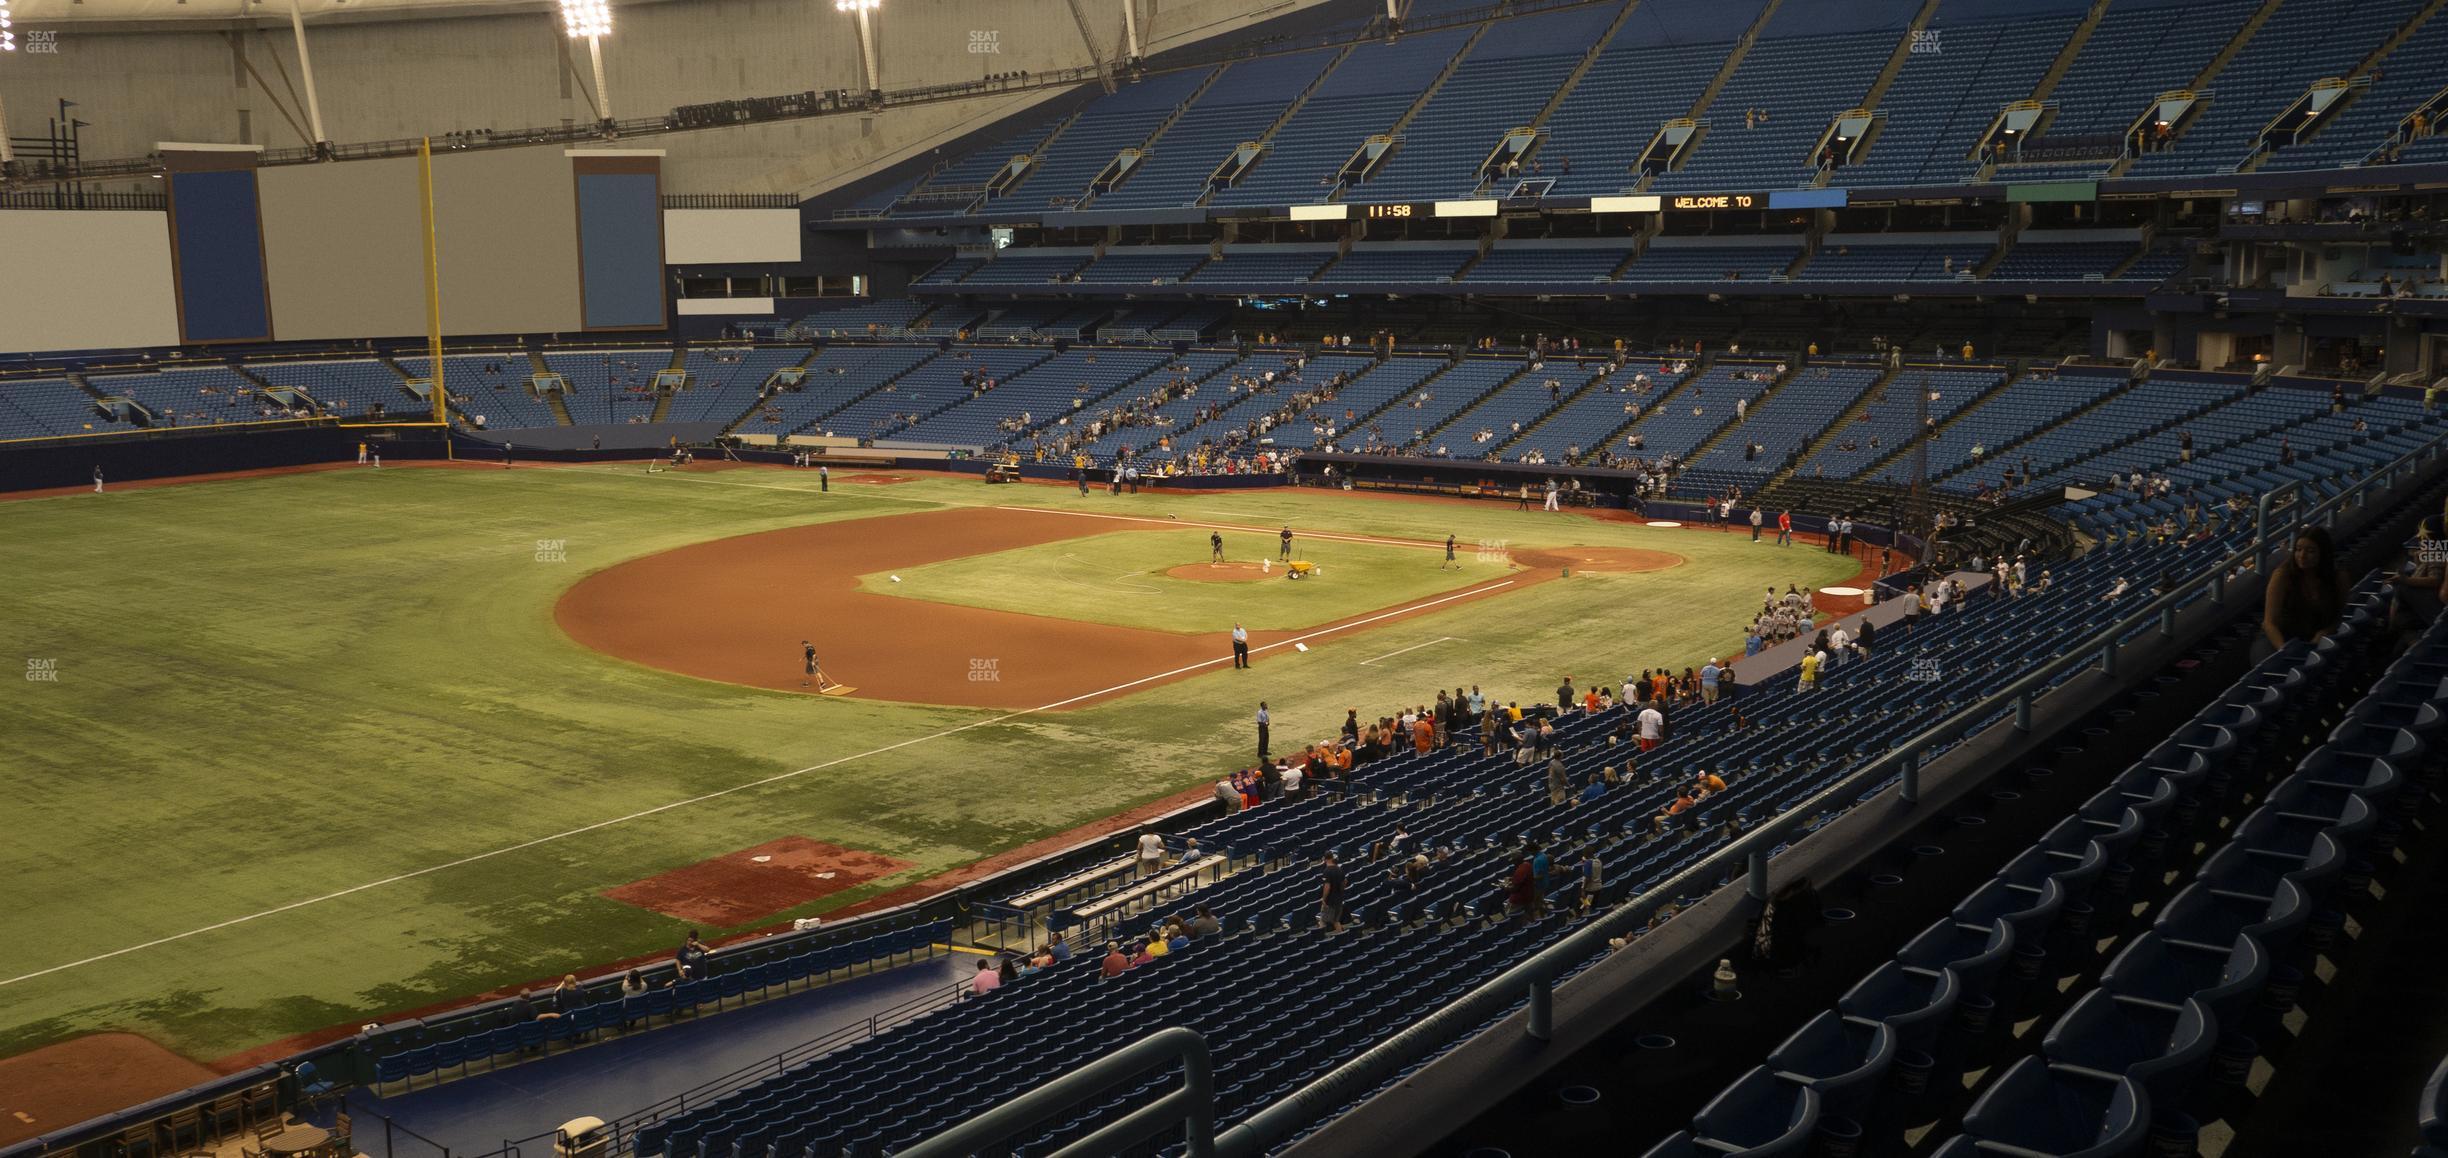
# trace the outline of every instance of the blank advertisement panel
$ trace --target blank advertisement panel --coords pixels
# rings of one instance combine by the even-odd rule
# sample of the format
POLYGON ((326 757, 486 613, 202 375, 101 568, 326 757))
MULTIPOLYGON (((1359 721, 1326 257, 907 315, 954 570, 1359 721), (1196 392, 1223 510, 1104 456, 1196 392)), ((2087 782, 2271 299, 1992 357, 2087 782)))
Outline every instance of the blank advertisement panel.
POLYGON ((0 352, 11 353, 178 345, 180 339, 168 226, 165 213, 62 210, 0 210, 0 254, 6 254, 6 276, 0 276, 0 352))
POLYGON ((510 149, 438 156, 433 160, 444 332, 457 335, 572 332, 581 329, 577 217, 569 159, 556 149, 510 149))
POLYGON ((674 266, 765 263, 795 263, 801 260, 801 218, 795 209, 675 209, 663 211, 665 263, 674 266))
POLYGON ((273 167, 259 172, 265 236, 265 251, 280 339, 313 340, 414 336, 427 330, 421 195, 417 160, 402 158, 333 164, 273 167))

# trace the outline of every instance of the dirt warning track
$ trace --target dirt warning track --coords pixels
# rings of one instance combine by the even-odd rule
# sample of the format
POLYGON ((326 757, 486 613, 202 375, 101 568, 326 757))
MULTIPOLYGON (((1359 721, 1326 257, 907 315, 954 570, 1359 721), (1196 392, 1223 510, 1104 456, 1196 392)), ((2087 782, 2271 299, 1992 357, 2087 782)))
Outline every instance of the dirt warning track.
MULTIPOLYGON (((854 698, 1007 709, 1081 706, 1108 691, 1119 693, 1229 663, 1227 633, 1182 634, 935 603, 862 592, 858 576, 1116 531, 1115 521, 1028 510, 961 508, 816 524, 693 545, 620 564, 588 576, 565 593, 554 611, 561 628, 583 646, 645 665, 698 678, 801 693, 801 639, 813 641, 828 677, 857 687, 854 698)), ((1557 552, 1516 552, 1515 561, 1527 568, 1508 578, 1413 605, 1423 612, 1526 587, 1571 570, 1650 571, 1682 562, 1666 552, 1571 547, 1557 552)), ((1297 631, 1252 632, 1257 647, 1349 624, 1391 622, 1414 612, 1391 609, 1297 631)), ((1124 525, 1124 530, 1163 530, 1163 523, 1124 525)))

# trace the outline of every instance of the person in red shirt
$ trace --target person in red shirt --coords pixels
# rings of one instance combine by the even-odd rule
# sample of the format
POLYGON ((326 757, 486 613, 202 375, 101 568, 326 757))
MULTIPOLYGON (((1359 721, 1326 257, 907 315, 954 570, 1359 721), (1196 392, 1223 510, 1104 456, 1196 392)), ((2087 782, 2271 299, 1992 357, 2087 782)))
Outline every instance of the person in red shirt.
POLYGON ((1108 953, 1104 959, 1101 968, 1102 976, 1109 978, 1117 976, 1131 967, 1131 959, 1124 955, 1118 943, 1109 942, 1108 953))
POLYGON ((1780 511, 1777 522, 1778 529, 1777 546, 1790 546, 1792 542, 1792 518, 1789 510, 1780 511))
POLYGON ((1540 902, 1535 874, 1530 857, 1524 856, 1517 861, 1509 879, 1507 893, 1507 915, 1520 914, 1535 920, 1539 915, 1540 902))

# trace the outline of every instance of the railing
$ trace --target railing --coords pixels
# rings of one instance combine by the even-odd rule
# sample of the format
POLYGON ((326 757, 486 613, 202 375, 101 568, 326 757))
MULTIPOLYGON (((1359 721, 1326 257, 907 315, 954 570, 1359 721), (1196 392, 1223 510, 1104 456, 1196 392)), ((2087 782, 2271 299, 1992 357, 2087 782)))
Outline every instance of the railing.
POLYGON ((1056 1158, 1090 1158, 1117 1153, 1178 1122, 1183 1125, 1187 1158, 1214 1158, 1219 1153, 1214 1123, 1214 1088, 1211 1056, 1202 1035, 1185 1028, 1172 1026, 1090 1062, 953 1129, 896 1152, 899 1158, 959 1158, 992 1146, 1080 1102, 1103 1095, 1111 1086, 1166 1061, 1179 1060, 1185 1080, 1180 1088, 1054 1153, 1056 1158))
POLYGON ((955 983, 881 1010, 754 1063, 716 1077, 617 1118, 609 1124, 613 1134, 610 1151, 615 1154, 632 1154, 639 1129, 704 1105, 754 1083, 782 1075, 793 1068, 841 1048, 877 1036, 880 1032, 906 1023, 922 1015, 957 1003, 968 992, 968 983, 955 983))
POLYGON ((90 191, 80 188, 69 187, 49 190, 28 190, 0 192, 0 209, 44 209, 161 211, 167 209, 167 195, 162 193, 117 193, 90 191))
MULTIPOLYGON (((1634 934, 1666 901, 1690 893, 1706 894, 1742 873, 1755 900, 1767 897, 1767 861, 1780 847, 1817 827, 1822 815, 1856 804, 1898 779, 1900 800, 1911 805, 1921 800, 1921 768, 1933 754, 1987 729, 1992 718, 2011 710, 2014 729, 2029 732, 2034 699, 2061 680, 2096 665, 2113 677, 2120 642, 2154 627, 2172 638, 2177 611, 2198 593, 2223 600, 2230 570, 2260 571, 2272 536, 2362 505, 2375 486, 2393 486, 2448 449, 2448 433, 2442 433, 2310 509, 2292 502, 2299 484, 2276 486, 2260 500, 2253 542, 2190 576, 2083 645, 2029 669, 2020 679, 1895 746, 1792 809, 1765 821, 1693 865, 1584 924, 1574 933, 1419 1020, 1215 1137, 1216 1158, 1256 1158, 1335 1110, 1367 1095, 1403 1069, 1426 1058, 1455 1038, 1527 1002, 1526 1036, 1544 1042, 1552 1035, 1553 987, 1565 974, 1609 948, 1609 939, 1634 934)), ((1147 1068, 1151 1037, 984 1113, 903 1153, 911 1155, 966 1153, 966 1146, 1006 1138, 1072 1101, 1093 1075, 1109 1086, 1117 1077, 1147 1068)), ((1143 1135, 1174 1115, 1186 1090, 1168 1096, 1100 1131, 1098 1139, 1133 1123, 1143 1135)))
POLYGON ((729 194, 666 194, 661 199, 663 209, 796 209, 799 203, 796 195, 771 193, 733 193, 729 194))

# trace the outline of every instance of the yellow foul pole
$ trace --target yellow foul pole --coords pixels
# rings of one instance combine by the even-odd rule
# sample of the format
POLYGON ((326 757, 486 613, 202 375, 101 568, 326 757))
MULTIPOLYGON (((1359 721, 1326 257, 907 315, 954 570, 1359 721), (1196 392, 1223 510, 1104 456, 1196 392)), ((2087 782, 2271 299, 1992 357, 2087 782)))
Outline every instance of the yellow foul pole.
POLYGON ((419 159, 428 332, 429 378, 433 420, 445 429, 446 455, 449 449, 447 402, 442 345, 438 266, 438 247, 435 217, 432 164, 429 137, 420 141, 419 159))

